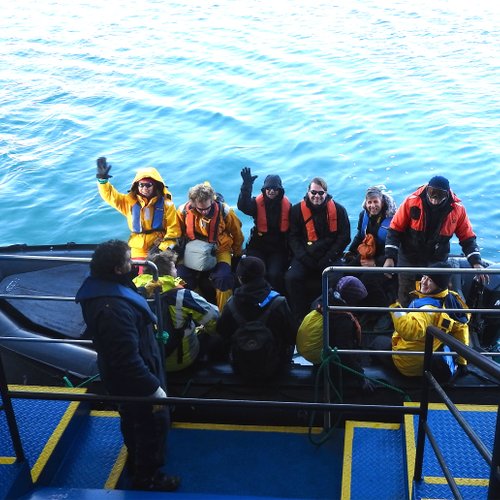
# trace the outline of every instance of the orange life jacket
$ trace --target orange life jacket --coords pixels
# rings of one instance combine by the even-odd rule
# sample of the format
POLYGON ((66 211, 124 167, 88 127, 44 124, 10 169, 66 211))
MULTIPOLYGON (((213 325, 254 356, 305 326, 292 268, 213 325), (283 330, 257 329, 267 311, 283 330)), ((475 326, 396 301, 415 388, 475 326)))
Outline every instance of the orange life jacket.
MULTIPOLYGON (((303 199, 301 202, 301 211, 304 221, 307 233, 308 241, 317 241, 318 239, 312 216, 312 212, 303 199)), ((337 232, 337 212, 335 204, 331 198, 326 204, 327 212, 327 216, 329 227, 330 232, 337 232)))
MULTIPOLYGON (((263 194, 259 194, 256 198, 257 215, 256 226, 259 233, 266 233, 268 230, 264 196, 263 194)), ((287 232, 289 229, 289 216, 291 204, 289 200, 286 196, 282 196, 281 205, 280 232, 287 232)))
POLYGON ((191 203, 189 201, 185 206, 185 217, 186 235, 190 240, 199 239, 205 240, 211 243, 217 243, 218 229, 220 219, 220 215, 222 210, 220 202, 214 202, 214 212, 208 223, 208 235, 206 236, 196 232, 195 227, 196 217, 194 212, 196 209, 192 207, 191 203))

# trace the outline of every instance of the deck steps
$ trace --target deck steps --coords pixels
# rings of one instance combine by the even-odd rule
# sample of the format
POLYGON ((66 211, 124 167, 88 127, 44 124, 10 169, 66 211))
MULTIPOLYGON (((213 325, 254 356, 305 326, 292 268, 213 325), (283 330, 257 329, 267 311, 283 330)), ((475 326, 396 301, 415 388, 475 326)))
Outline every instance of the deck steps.
MULTIPOLYGON (((407 415, 403 424, 372 422, 348 421, 344 429, 332 433, 332 438, 321 446, 315 446, 303 427, 274 427, 175 423, 170 431, 167 472, 182 476, 182 486, 175 496, 180 499, 206 500, 230 498, 251 499, 333 499, 351 500, 371 498, 397 499, 452 498, 451 494, 428 442, 425 449, 423 479, 420 483, 412 483, 415 448, 417 416, 407 415)), ((125 457, 117 412, 91 411, 86 403, 14 399, 13 404, 27 461, 27 466, 15 463, 4 414, 0 412, 0 498, 23 498, 27 499, 56 498, 138 498, 138 492, 126 491, 127 481, 123 472, 125 457), (35 486, 30 489, 30 475, 35 486)), ((485 498, 488 485, 489 468, 442 405, 431 404, 429 414, 429 422, 465 498, 485 498)), ((497 407, 460 405, 465 417, 491 451, 493 444, 497 407)), ((141 498, 159 494, 140 492, 141 498)), ((22 389, 38 390, 32 387, 22 389)))
POLYGON ((408 498, 408 491, 404 447, 404 435, 402 425, 394 423, 389 423, 354 421, 347 421, 345 427, 344 450, 342 484, 341 500, 351 500, 372 498, 404 500, 408 498))
MULTIPOLYGON (((418 500, 433 498, 437 499, 454 498, 448 485, 430 444, 427 439, 425 446, 422 480, 417 482, 413 481, 418 416, 406 414, 403 425, 371 422, 347 421, 345 428, 344 457, 341 500, 352 500, 373 498, 418 500)), ((487 497, 490 471, 489 467, 445 406, 441 404, 430 404, 429 409, 428 422, 432 432, 442 451, 443 455, 463 497, 469 499, 483 499, 487 497)), ((492 451, 496 422, 497 406, 457 405, 463 416, 483 442, 488 450, 492 451)), ((417 403, 406 403, 415 407, 417 403)))
MULTIPOLYGON (((483 499, 487 497, 490 470, 488 465, 467 437, 465 433, 443 404, 431 404, 429 408, 428 423, 448 465, 451 473, 457 482, 457 486, 463 498, 472 499, 483 499)), ((452 492, 447 484, 441 469, 428 440, 426 440, 422 476, 422 481, 414 482, 413 487, 415 498, 453 498, 452 492)), ((482 441, 488 450, 492 451, 493 447, 497 413, 497 406, 457 405, 462 415, 482 441)), ((418 420, 415 415, 406 415, 405 420, 406 443, 409 468, 408 471, 409 477, 413 477, 413 468, 418 420)))

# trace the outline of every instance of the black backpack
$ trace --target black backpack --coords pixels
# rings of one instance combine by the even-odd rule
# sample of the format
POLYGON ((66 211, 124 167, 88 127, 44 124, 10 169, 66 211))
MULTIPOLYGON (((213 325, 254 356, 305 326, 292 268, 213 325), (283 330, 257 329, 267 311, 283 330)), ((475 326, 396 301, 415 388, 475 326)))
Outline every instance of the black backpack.
POLYGON ((233 334, 231 340, 230 356, 233 370, 247 382, 252 383, 261 383, 274 374, 281 364, 281 344, 266 323, 273 309, 283 301, 285 297, 277 296, 257 319, 246 320, 238 311, 233 299, 229 300, 226 304, 239 326, 233 334))

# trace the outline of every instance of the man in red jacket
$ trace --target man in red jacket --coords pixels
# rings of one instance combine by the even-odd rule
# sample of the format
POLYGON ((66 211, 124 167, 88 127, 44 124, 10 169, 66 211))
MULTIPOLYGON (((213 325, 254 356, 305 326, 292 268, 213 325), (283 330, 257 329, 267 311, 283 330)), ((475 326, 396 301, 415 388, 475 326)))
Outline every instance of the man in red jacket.
MULTIPOLYGON (((450 188, 448 179, 441 176, 435 176, 430 179, 429 183, 419 188, 412 194, 405 199, 398 209, 391 222, 385 245, 385 259, 384 267, 393 267, 396 263, 400 267, 427 267, 433 263, 446 261, 450 252, 450 240, 455 233, 464 253, 473 268, 483 268, 479 248, 476 242, 476 236, 473 230, 465 209, 460 200, 450 188)), ((406 307, 410 301, 409 294, 414 288, 417 275, 402 273, 399 277, 398 301, 406 307)))

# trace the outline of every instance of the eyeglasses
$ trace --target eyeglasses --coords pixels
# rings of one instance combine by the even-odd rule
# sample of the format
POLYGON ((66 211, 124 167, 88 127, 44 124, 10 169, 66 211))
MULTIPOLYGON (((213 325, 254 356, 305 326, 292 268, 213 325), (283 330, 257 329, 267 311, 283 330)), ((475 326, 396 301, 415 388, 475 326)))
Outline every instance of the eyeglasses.
POLYGON ((147 182, 144 183, 140 182, 138 183, 138 187, 143 188, 149 188, 153 187, 153 183, 147 182))
POLYGON ((439 189, 438 188, 428 187, 427 190, 428 197, 431 199, 434 199, 438 201, 442 201, 447 198, 448 194, 449 193, 445 190, 439 189))
POLYGON ((322 191, 310 190, 310 192, 313 196, 317 195, 322 196, 325 194, 325 191, 322 191))
POLYGON ((267 187, 265 188, 267 192, 268 191, 278 191, 280 188, 276 186, 276 187, 274 186, 272 187, 267 187))
POLYGON ((197 207, 195 206, 194 208, 199 212, 203 214, 204 214, 208 213, 211 209, 213 205, 214 204, 210 204, 209 206, 205 208, 197 207))

